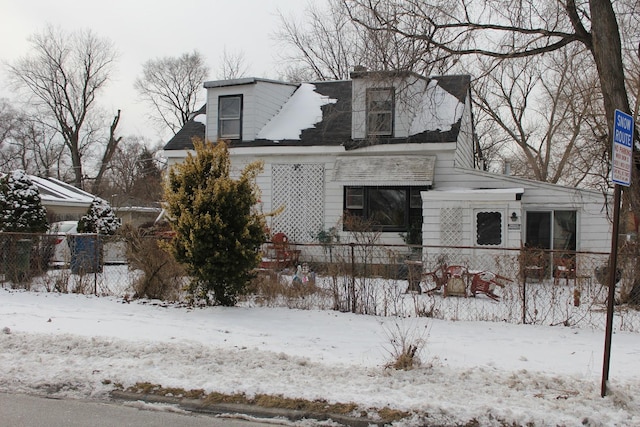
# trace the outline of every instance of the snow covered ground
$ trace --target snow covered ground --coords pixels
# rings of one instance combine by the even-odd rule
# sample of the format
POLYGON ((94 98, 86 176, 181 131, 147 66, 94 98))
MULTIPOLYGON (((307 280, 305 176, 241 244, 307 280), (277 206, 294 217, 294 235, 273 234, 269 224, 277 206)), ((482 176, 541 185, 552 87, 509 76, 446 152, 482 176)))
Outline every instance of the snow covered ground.
POLYGON ((311 399, 323 398, 331 402, 354 402, 365 408, 386 406, 417 413, 413 419, 397 425, 419 425, 424 422, 447 425, 464 424, 474 419, 482 426, 500 425, 623 426, 640 425, 640 333, 618 332, 613 335, 609 395, 600 398, 604 331, 555 327, 529 326, 483 322, 452 322, 421 318, 398 319, 347 314, 337 312, 248 307, 211 307, 205 308, 167 307, 147 301, 124 302, 119 298, 8 290, 0 290, 0 391, 52 394, 59 396, 106 398, 117 382, 126 387, 141 381, 169 387, 246 394, 264 393, 311 399), (403 372, 384 367, 392 360, 392 337, 402 335, 424 340, 420 368, 403 372))

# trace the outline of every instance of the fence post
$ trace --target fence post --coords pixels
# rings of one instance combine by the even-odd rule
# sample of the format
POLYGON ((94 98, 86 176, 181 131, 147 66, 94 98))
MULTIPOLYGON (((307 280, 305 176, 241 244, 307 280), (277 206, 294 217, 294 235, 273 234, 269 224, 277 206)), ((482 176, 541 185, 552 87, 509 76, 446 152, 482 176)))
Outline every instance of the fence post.
POLYGON ((523 282, 522 301, 522 323, 526 325, 526 303, 527 305, 526 292, 527 276, 525 273, 523 282))
POLYGON ((100 240, 100 234, 96 234, 96 242, 95 246, 98 250, 94 250, 94 256, 93 265, 95 266, 94 271, 94 295, 96 296, 98 295, 97 290, 97 284, 98 278, 97 280, 98 271, 100 268, 98 263, 101 262, 100 255, 100 253, 102 249, 102 243, 100 240))
POLYGON ((350 300, 351 304, 351 312, 356 314, 356 309, 355 286, 355 244, 350 242, 351 260, 351 279, 349 295, 350 300))

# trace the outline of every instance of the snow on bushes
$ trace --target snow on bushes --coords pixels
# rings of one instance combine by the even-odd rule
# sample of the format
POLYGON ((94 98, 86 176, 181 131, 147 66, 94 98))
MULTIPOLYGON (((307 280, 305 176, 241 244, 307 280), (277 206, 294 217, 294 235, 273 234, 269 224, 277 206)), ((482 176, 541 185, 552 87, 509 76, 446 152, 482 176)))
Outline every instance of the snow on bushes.
POLYGON ((42 233, 47 231, 49 227, 46 215, 46 210, 42 203, 38 188, 23 170, 16 170, 11 173, 6 175, 0 179, 0 231, 11 232, 38 233, 42 233))
POLYGON ((78 223, 78 232, 83 233, 96 233, 104 235, 113 235, 117 231, 121 224, 121 220, 116 217, 115 213, 109 204, 103 199, 95 197, 88 209, 87 213, 81 217, 78 223))

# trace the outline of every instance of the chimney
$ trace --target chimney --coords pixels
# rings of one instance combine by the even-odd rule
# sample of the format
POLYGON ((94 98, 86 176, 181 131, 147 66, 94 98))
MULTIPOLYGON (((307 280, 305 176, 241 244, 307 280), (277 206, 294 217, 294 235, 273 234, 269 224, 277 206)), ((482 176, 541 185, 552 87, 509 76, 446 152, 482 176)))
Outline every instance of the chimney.
POLYGON ((508 176, 511 175, 511 166, 510 162, 506 161, 504 163, 504 167, 503 174, 508 176))

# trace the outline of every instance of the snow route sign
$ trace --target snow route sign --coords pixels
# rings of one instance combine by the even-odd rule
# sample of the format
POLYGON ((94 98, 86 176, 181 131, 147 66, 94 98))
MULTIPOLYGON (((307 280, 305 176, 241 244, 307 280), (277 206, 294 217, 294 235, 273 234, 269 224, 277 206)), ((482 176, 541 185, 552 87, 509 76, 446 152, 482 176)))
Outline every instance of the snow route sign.
POLYGON ((613 148, 612 155, 612 181, 616 184, 630 187, 631 179, 633 144, 633 138, 634 122, 633 117, 616 109, 614 117, 613 148))

